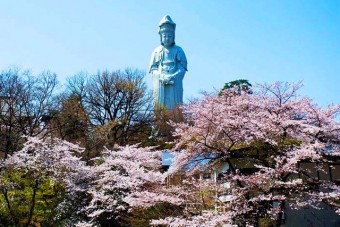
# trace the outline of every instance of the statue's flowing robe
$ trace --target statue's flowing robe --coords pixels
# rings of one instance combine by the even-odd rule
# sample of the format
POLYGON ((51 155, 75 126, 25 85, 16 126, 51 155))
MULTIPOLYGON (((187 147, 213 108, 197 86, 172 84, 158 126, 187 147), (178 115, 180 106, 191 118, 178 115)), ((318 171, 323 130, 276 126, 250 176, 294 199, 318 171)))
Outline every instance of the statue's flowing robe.
POLYGON ((160 46, 155 49, 152 55, 150 63, 150 72, 153 77, 153 95, 155 104, 160 104, 166 107, 171 110, 176 106, 183 103, 183 85, 182 81, 187 70, 187 62, 185 54, 181 47, 174 45, 171 50, 167 55, 168 59, 165 59, 165 51, 163 46, 160 46), (170 83, 168 84, 163 83, 164 78, 170 78, 170 83), (171 68, 167 67, 170 63, 171 68))

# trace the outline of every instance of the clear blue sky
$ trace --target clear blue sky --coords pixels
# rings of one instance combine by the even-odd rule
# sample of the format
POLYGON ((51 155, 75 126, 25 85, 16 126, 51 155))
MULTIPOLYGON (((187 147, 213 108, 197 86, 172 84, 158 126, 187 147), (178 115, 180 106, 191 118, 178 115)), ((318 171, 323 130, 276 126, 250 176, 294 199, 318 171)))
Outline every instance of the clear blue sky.
MULTIPOLYGON (((305 85, 301 93, 313 98, 316 102, 323 106, 333 103, 340 103, 340 1, 306 0, 248 0, 177 0, 166 1, 146 0, 135 1, 83 0, 50 0, 1 0, 0 5, 0 69, 4 70, 11 66, 17 66, 23 69, 30 69, 35 75, 46 69, 56 73, 60 81, 64 82, 66 77, 71 76, 81 71, 95 73, 99 70, 116 70, 131 67, 147 71, 152 50, 159 45, 158 24, 164 15, 170 15, 177 25, 176 34, 176 43, 183 48, 187 56, 189 69, 184 80, 184 98, 198 97, 199 91, 211 91, 215 88, 221 88, 225 82, 243 78, 253 83, 273 82, 277 80, 286 81, 303 81, 305 85)), ((151 90, 151 78, 147 76, 147 84, 151 90)))

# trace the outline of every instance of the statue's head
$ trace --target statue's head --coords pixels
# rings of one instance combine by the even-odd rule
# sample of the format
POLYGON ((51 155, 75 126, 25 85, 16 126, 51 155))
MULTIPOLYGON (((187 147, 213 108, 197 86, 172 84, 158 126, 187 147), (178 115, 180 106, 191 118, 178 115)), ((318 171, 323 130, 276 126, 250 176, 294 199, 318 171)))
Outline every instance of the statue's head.
POLYGON ((176 25, 168 15, 165 15, 160 22, 159 27, 159 31, 161 42, 162 45, 166 47, 170 47, 174 45, 175 43, 175 31, 176 25))

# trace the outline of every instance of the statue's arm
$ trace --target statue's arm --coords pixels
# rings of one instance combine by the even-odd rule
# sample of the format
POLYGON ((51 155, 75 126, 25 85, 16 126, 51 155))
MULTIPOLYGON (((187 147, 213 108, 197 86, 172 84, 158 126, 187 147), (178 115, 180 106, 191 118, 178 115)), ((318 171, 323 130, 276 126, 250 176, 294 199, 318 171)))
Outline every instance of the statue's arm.
POLYGON ((150 62, 149 74, 150 73, 154 74, 157 70, 158 72, 159 63, 160 59, 160 55, 159 48, 156 48, 152 54, 150 62))
POLYGON ((178 68, 175 73, 170 76, 172 77, 168 79, 170 80, 176 77, 180 77, 182 80, 187 70, 187 60, 184 52, 181 47, 176 47, 178 48, 176 56, 176 59, 178 68))
POLYGON ((178 47, 177 55, 177 59, 179 67, 180 68, 184 69, 184 74, 187 70, 187 59, 185 54, 183 50, 181 49, 183 48, 178 47))
POLYGON ((170 80, 173 78, 178 77, 180 77, 182 80, 186 72, 185 68, 181 66, 179 66, 176 72, 171 75, 171 79, 170 80))

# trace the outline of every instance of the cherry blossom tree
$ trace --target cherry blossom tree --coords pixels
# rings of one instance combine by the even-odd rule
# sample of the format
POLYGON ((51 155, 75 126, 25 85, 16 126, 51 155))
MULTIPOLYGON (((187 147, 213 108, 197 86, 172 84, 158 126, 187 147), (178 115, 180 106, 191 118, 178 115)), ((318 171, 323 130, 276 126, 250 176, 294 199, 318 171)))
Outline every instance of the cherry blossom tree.
POLYGON ((105 148, 98 157, 86 163, 81 160, 83 149, 74 144, 53 138, 28 137, 23 149, 11 155, 0 163, 0 225, 15 226, 48 225, 52 223, 81 226, 118 226, 122 224, 124 215, 139 209, 148 209, 164 204, 178 207, 180 212, 169 213, 167 217, 161 216, 150 224, 155 226, 159 225, 175 227, 192 226, 208 226, 257 225, 260 219, 280 220, 284 207, 288 204, 297 208, 308 205, 318 207, 325 202, 340 214, 340 187, 330 178, 326 180, 314 175, 323 171, 325 176, 340 159, 340 125, 335 117, 340 111, 340 105, 332 105, 324 109, 319 107, 309 99, 297 96, 301 83, 294 84, 278 82, 271 85, 256 85, 248 89, 228 88, 215 94, 205 94, 203 98, 183 106, 184 121, 171 123, 174 133, 173 153, 174 157, 173 164, 167 172, 161 173, 161 152, 154 147, 142 147, 138 145, 114 146, 111 150, 105 148), (166 184, 174 176, 180 176, 180 184, 172 185, 166 184), (197 174, 211 173, 215 176, 205 180, 197 174), (215 204, 218 200, 225 205, 223 210, 217 209, 215 204), (220 166, 228 166, 227 171, 219 171, 220 166), (324 165, 330 168, 325 170, 324 165))
POLYGON ((174 174, 186 168, 188 174, 196 172, 203 165, 205 169, 214 169, 217 162, 223 162, 229 165, 229 173, 222 174, 218 178, 223 182, 229 182, 231 186, 229 208, 223 214, 219 213, 189 217, 179 217, 164 219, 160 223, 166 223, 170 226, 186 226, 185 222, 194 227, 194 221, 198 226, 219 218, 218 226, 222 223, 232 223, 241 225, 254 224, 261 218, 270 218, 279 220, 285 205, 287 201, 297 207, 308 205, 316 207, 322 202, 326 202, 339 212, 339 203, 340 195, 339 186, 330 180, 326 181, 308 176, 308 171, 320 171, 318 163, 333 163, 339 160, 340 148, 340 123, 334 119, 340 111, 340 105, 331 105, 327 108, 323 109, 314 104, 311 99, 300 97, 298 91, 302 84, 277 82, 271 85, 255 85, 252 92, 236 92, 237 88, 227 89, 219 94, 205 94, 204 98, 183 106, 183 111, 186 117, 186 122, 172 124, 176 130, 174 134, 177 138, 173 151, 175 156, 174 163, 170 168, 169 172, 174 174), (304 168, 301 163, 315 163, 311 170, 304 168), (210 161, 202 164, 201 159, 210 161))
POLYGON ((83 149, 76 145, 57 139, 32 137, 28 137, 23 149, 11 155, 5 160, 2 161, 0 167, 0 200, 2 205, 0 207, 0 223, 4 226, 35 226, 43 224, 50 225, 58 223, 74 222, 78 219, 79 213, 82 203, 81 197, 85 189, 90 176, 90 172, 83 161, 78 158, 83 149))
POLYGON ((168 190, 164 187, 160 187, 164 184, 165 175, 160 172, 161 162, 161 151, 155 151, 150 147, 142 148, 135 144, 130 146, 116 146, 114 150, 105 149, 102 153, 102 155, 94 160, 97 163, 92 167, 93 177, 93 181, 88 191, 92 198, 89 204, 84 210, 88 217, 88 221, 79 223, 78 226, 98 225, 105 226, 113 226, 118 225, 121 215, 140 207, 147 208, 159 203, 181 203, 179 197, 174 191, 168 190))

